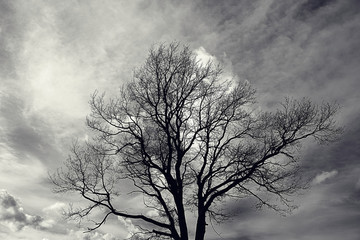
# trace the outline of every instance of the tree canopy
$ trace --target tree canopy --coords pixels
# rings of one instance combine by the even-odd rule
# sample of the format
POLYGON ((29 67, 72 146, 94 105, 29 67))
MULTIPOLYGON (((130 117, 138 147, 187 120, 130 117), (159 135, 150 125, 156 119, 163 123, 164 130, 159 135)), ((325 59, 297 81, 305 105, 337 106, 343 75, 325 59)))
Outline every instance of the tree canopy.
POLYGON ((255 91, 248 82, 224 80, 221 67, 211 62, 203 63, 199 61, 189 47, 174 43, 160 45, 151 49, 145 63, 134 72, 134 78, 121 88, 119 95, 112 98, 106 98, 104 94, 94 93, 90 99, 91 113, 87 120, 87 125, 94 133, 94 139, 85 143, 75 143, 64 167, 52 176, 56 192, 76 192, 89 202, 88 206, 70 211, 70 216, 83 218, 98 208, 102 209, 104 215, 90 230, 100 227, 112 215, 134 220, 140 227, 138 232, 133 235, 139 239, 166 239, 185 240, 189 239, 204 240, 208 218, 223 221, 227 215, 221 209, 224 199, 250 197, 254 198, 261 204, 277 209, 276 205, 267 200, 269 194, 275 195, 287 205, 287 196, 304 187, 304 182, 300 180, 298 152, 302 141, 311 137, 321 143, 335 141, 342 129, 337 127, 334 118, 338 110, 337 106, 329 103, 315 104, 305 98, 299 100, 288 98, 273 112, 263 112, 255 105, 255 91), (132 212, 127 209, 122 209, 118 195, 128 188, 123 187, 131 180, 134 190, 131 194, 144 196, 143 204, 155 213, 150 215, 143 212, 132 212), (196 221, 194 230, 189 224, 188 213, 194 213, 196 221))

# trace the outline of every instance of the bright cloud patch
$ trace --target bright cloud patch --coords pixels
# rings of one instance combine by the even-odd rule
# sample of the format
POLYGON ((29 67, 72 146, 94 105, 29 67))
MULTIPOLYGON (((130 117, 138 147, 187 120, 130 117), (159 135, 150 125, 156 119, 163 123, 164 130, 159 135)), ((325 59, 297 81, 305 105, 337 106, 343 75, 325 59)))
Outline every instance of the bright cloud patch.
POLYGON ((219 79, 223 82, 232 81, 232 83, 231 88, 235 87, 235 83, 239 80, 238 79, 237 75, 233 73, 233 68, 232 63, 225 53, 224 54, 221 59, 221 61, 214 56, 207 52, 205 48, 201 46, 193 51, 195 53, 196 57, 200 64, 205 65, 210 62, 211 62, 215 65, 220 64, 222 68, 222 73, 219 79))
POLYGON ((319 174, 314 178, 313 183, 315 184, 319 184, 337 175, 338 173, 338 171, 336 170, 334 170, 330 172, 323 172, 319 174))
POLYGON ((129 233, 127 237, 129 238, 135 234, 139 236, 143 235, 140 233, 140 229, 133 224, 131 220, 132 219, 126 219, 122 217, 118 217, 118 219, 126 228, 129 233))
POLYGON ((145 214, 149 217, 155 217, 159 216, 159 214, 157 210, 151 210, 149 211, 145 214))
POLYGON ((65 209, 67 205, 65 203, 59 202, 57 202, 43 209, 43 213, 44 211, 47 215, 56 216, 60 216, 62 214, 63 210, 64 209, 65 209))
POLYGON ((216 61, 216 58, 207 52, 204 47, 200 46, 202 47, 197 48, 199 49, 194 50, 194 52, 196 55, 197 59, 201 64, 205 64, 209 62, 210 61, 214 61, 212 62, 216 61))

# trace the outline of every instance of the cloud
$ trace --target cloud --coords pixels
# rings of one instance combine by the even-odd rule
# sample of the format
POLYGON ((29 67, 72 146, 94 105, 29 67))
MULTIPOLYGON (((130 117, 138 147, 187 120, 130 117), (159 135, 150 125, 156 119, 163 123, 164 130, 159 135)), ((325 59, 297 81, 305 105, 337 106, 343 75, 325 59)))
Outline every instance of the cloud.
POLYGON ((89 233, 85 233, 82 231, 77 231, 71 230, 66 237, 71 239, 78 240, 123 240, 122 238, 112 235, 114 234, 106 233, 102 233, 98 231, 91 232, 89 233))
POLYGON ((48 216, 58 217, 62 216, 62 214, 64 210, 67 206, 68 205, 62 202, 55 202, 55 203, 49 206, 44 208, 42 211, 48 216))
POLYGON ((20 205, 18 201, 11 195, 4 190, 0 190, 0 222, 1 222, 8 227, 13 231, 19 231, 23 229, 23 228, 27 226, 29 227, 42 229, 50 227, 51 223, 44 221, 43 217, 30 215, 25 213, 24 210, 20 205))
POLYGON ((319 174, 313 179, 313 183, 315 184, 319 184, 322 183, 327 180, 334 177, 338 174, 338 171, 336 170, 334 170, 330 172, 323 172, 319 174))
POLYGON ((360 178, 359 178, 355 186, 357 190, 360 190, 360 178))
POLYGON ((209 27, 202 37, 208 40, 202 46, 213 51, 214 56, 220 56, 225 52, 233 64, 236 75, 249 80, 258 90, 259 103, 270 106, 285 96, 290 95, 295 97, 308 96, 315 100, 320 100, 336 99, 351 109, 359 109, 357 104, 352 104, 354 99, 358 99, 356 90, 349 86, 356 86, 360 68, 355 67, 360 59, 359 51, 352 49, 358 49, 359 29, 358 23, 360 14, 357 14, 360 6, 354 1, 333 1, 326 4, 313 4, 311 17, 301 20, 296 17, 299 11, 304 8, 304 1, 271 2, 251 1, 240 4, 235 4, 231 1, 226 1, 221 6, 202 3, 203 11, 199 14, 204 14, 203 18, 211 22, 211 28, 209 27), (245 24, 252 27, 243 27, 244 22, 245 24))
POLYGON ((216 57, 215 56, 210 54, 203 46, 200 46, 200 47, 193 50, 193 52, 196 56, 197 61, 199 61, 199 65, 200 64, 204 65, 211 61, 215 66, 219 64, 222 68, 222 73, 219 79, 223 82, 228 81, 232 81, 232 83, 231 88, 235 87, 236 83, 238 82, 239 78, 233 71, 233 66, 231 62, 228 58, 226 54, 222 55, 220 60, 216 57))
POLYGON ((139 228, 134 225, 131 220, 131 219, 124 218, 122 217, 118 217, 118 219, 123 226, 127 229, 128 233, 127 239, 128 238, 129 238, 135 234, 139 234, 139 236, 141 236, 140 232, 141 232, 139 228))
POLYGON ((151 210, 149 210, 146 214, 146 216, 151 217, 155 217, 159 216, 159 212, 157 210, 153 209, 151 210))
POLYGON ((12 80, 17 77, 17 66, 19 61, 18 54, 21 51, 22 47, 21 41, 24 39, 24 35, 27 25, 26 17, 21 13, 17 11, 17 4, 14 0, 10 2, 2 1, 0 3, 0 36, 1 34, 0 43, 0 77, 3 86, 3 82, 15 84, 12 80))
POLYGON ((217 62, 216 58, 207 52, 204 47, 200 47, 194 50, 194 52, 196 55, 197 59, 200 63, 204 65, 210 61, 215 61, 215 63, 217 62))
POLYGON ((257 5, 251 15, 245 19, 241 25, 242 28, 249 29, 255 27, 265 20, 266 16, 273 1, 271 0, 269 1, 261 1, 255 4, 257 5))
POLYGON ((333 0, 307 0, 299 7, 298 12, 298 17, 305 19, 306 18, 314 14, 318 11, 319 11, 331 3, 335 1, 333 0))
POLYGON ((17 199, 5 190, 0 190, 0 226, 6 226, 5 232, 7 228, 13 232, 28 231, 29 228, 36 230, 40 230, 49 233, 56 233, 61 235, 66 238, 82 240, 118 240, 121 239, 109 233, 104 233, 97 231, 85 234, 84 231, 75 231, 67 228, 72 226, 68 225, 61 221, 62 217, 61 212, 66 205, 65 203, 57 202, 43 209, 43 212, 46 218, 36 215, 27 214, 17 199))

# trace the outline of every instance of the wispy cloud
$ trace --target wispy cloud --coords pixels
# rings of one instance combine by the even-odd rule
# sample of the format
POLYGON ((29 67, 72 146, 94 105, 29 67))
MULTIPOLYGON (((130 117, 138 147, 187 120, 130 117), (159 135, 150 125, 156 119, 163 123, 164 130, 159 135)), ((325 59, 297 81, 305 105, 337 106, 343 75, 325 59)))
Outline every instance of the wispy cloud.
POLYGON ((323 172, 319 174, 313 179, 313 183, 315 184, 319 184, 331 178, 332 178, 338 174, 338 171, 336 170, 334 170, 330 172, 323 172))

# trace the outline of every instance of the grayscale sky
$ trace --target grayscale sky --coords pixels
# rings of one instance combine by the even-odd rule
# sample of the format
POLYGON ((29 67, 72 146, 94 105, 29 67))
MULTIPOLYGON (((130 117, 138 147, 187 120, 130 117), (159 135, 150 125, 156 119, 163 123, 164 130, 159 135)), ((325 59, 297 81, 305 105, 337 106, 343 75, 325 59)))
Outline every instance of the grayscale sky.
MULTIPOLYGON (((208 226, 207 239, 242 240, 358 240, 360 235, 360 58, 360 3, 356 0, 222 0, 186 1, 94 0, 85 1, 67 0, 0 0, 0 239, 55 240, 67 239, 82 240, 113 240, 123 239, 136 228, 132 222, 114 218, 96 232, 86 234, 73 222, 63 221, 61 211, 70 201, 81 205, 81 199, 75 195, 56 195, 52 193, 47 174, 59 168, 69 152, 69 147, 74 138, 86 139, 85 117, 89 113, 88 100, 93 90, 106 91, 108 95, 115 94, 118 88, 132 78, 132 70, 143 63, 150 47, 156 43, 177 40, 187 44, 202 58, 215 60, 224 65, 225 75, 237 80, 248 80, 257 90, 258 104, 264 109, 272 109, 287 96, 298 98, 309 97, 315 102, 336 101, 342 108, 337 121, 346 128, 342 138, 338 143, 326 146, 306 144, 301 156, 302 164, 306 170, 304 174, 311 179, 311 188, 294 198, 297 209, 285 217, 266 209, 258 212, 249 201, 228 202, 226 210, 235 213, 230 221, 221 225, 208 226)), ((136 206, 137 199, 124 199, 124 207, 136 206)))

